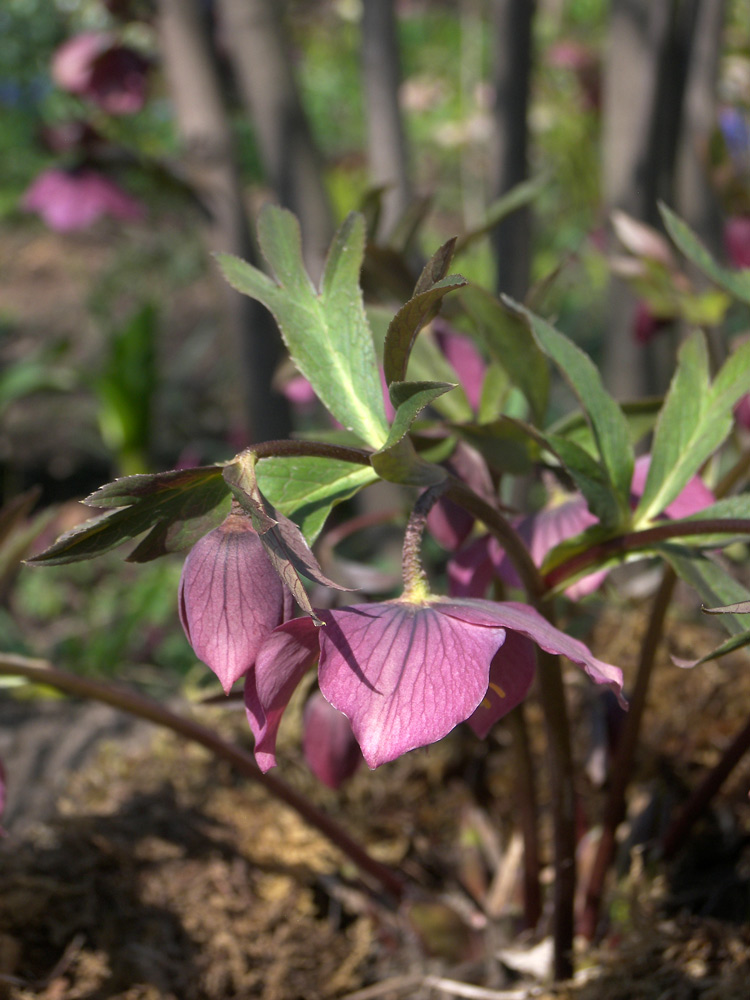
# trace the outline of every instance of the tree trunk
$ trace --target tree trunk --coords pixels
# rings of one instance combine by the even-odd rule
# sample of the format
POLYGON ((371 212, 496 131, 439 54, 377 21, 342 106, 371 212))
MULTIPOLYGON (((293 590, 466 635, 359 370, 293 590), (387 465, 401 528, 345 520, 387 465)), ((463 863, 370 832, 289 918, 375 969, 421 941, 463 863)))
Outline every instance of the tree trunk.
MULTIPOLYGON (((159 34, 162 55, 184 149, 182 160, 189 180, 208 213, 207 241, 211 249, 229 252, 250 260, 253 252, 234 154, 232 135, 212 57, 194 0, 159 0, 159 34)), ((236 292, 221 279, 228 322, 230 356, 238 360, 232 369, 242 373, 243 385, 236 386, 236 397, 242 400, 252 441, 286 437, 290 425, 288 409, 284 397, 270 390, 271 379, 281 353, 281 340, 270 314, 257 302, 236 292)), ((225 395, 231 399, 230 388, 225 395)))
POLYGON ((364 0, 362 27, 362 49, 364 92, 367 122, 367 148, 370 177, 374 185, 387 187, 382 199, 381 233, 387 237, 396 222, 405 212, 411 202, 411 188, 409 176, 407 145, 399 103, 399 87, 401 78, 395 6, 394 0, 364 0))
POLYGON ((299 94, 285 37, 282 16, 282 5, 274 0, 219 0, 225 41, 237 84, 256 131, 261 157, 268 182, 282 205, 291 209, 300 220, 306 265, 317 280, 333 231, 333 217, 323 179, 323 168, 299 94))
MULTIPOLYGON (((534 0, 492 0, 492 29, 495 42, 493 78, 495 90, 491 152, 491 197, 495 199, 526 178, 528 171, 528 132, 527 121, 532 61, 532 28, 535 5, 534 0)), ((531 214, 529 209, 521 209, 502 221, 493 232, 492 240, 497 259, 497 289, 519 300, 524 298, 529 284, 531 252, 531 214)))

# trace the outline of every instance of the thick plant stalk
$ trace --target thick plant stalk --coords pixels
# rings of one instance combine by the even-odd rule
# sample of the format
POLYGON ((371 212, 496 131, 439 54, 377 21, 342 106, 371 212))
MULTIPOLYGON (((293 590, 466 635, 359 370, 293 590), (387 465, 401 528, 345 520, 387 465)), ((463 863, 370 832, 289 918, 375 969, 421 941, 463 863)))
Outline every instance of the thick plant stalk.
POLYGON ((52 687, 71 695, 108 704, 135 717, 160 725, 205 747, 230 764, 242 775, 258 783, 272 795, 295 811, 392 896, 400 898, 405 888, 403 878, 373 858, 334 821, 305 797, 274 776, 262 773, 250 754, 223 740, 209 728, 165 708, 155 701, 133 691, 70 674, 52 667, 47 661, 5 654, 0 657, 0 675, 25 677, 32 682, 52 687))
POLYGON ((524 928, 531 929, 536 927, 542 912, 539 875, 538 802, 535 772, 523 704, 519 704, 506 718, 512 735, 514 763, 516 774, 516 791, 524 851, 524 870, 523 874, 524 900, 524 928))
POLYGON ((643 640, 634 688, 629 700, 629 707, 610 776, 610 785, 602 822, 602 832, 587 889, 580 930, 589 939, 595 937, 605 879, 613 859, 616 845, 616 831, 625 814, 625 796, 632 772, 635 750, 639 740, 648 691, 657 652, 662 635, 664 622, 676 582, 676 575, 670 566, 664 568, 661 582, 653 603, 646 633, 643 640))
POLYGON ((750 717, 747 722, 725 750, 719 762, 707 774, 667 830, 662 841, 662 856, 667 859, 674 856, 684 843, 694 824, 720 789, 725 780, 750 748, 750 717))
POLYGON ((560 659, 540 649, 537 653, 540 671, 540 698, 545 717, 554 838, 554 864, 555 872, 553 928, 554 960, 554 977, 558 980, 570 979, 573 973, 574 907, 576 879, 574 770, 571 751, 569 722, 560 659))

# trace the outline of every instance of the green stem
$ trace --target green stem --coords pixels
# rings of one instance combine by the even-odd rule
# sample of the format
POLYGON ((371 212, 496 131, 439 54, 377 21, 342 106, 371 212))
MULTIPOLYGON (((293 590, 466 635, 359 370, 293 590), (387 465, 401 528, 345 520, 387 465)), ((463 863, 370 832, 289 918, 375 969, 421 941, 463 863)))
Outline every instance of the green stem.
POLYGON ((70 674, 52 667, 46 661, 6 654, 0 655, 0 675, 24 677, 33 682, 55 688, 68 694, 105 703, 134 716, 164 727, 207 748, 220 758, 227 761, 242 775, 254 781, 299 814, 305 821, 318 830, 385 890, 397 899, 404 895, 405 883, 402 877, 373 858, 333 820, 302 795, 277 778, 261 772, 250 754, 226 742, 210 729, 190 719, 172 712, 151 699, 126 689, 70 674))
POLYGON ((629 706, 611 770, 609 788, 602 821, 602 832, 587 888, 580 931, 591 940, 596 932, 606 876, 614 857, 616 846, 616 831, 624 816, 627 787, 631 778, 635 753, 640 735, 650 682, 667 612, 676 585, 676 575, 668 565, 664 570, 659 588, 654 598, 646 632, 642 644, 634 688, 629 698, 629 706))

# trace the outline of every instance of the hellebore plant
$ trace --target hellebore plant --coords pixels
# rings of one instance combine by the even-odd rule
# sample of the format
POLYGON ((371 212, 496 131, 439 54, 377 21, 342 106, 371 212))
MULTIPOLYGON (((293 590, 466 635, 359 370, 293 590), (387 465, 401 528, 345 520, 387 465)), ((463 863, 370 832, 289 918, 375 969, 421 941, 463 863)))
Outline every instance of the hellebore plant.
MULTIPOLYGON (((737 604, 750 596, 713 557, 718 549, 750 532, 750 497, 742 493, 715 500, 699 475, 719 448, 732 455, 733 409, 750 388, 750 343, 741 346, 712 374, 705 334, 696 328, 685 340, 665 399, 619 404, 607 393, 591 360, 563 334, 519 303, 498 299, 449 271, 451 259, 481 231, 444 244, 426 264, 408 301, 395 310, 383 337, 372 334, 383 305, 367 313, 360 285, 361 269, 381 275, 360 215, 349 215, 332 242, 318 289, 303 268, 299 229, 292 214, 269 205, 259 215, 258 240, 270 273, 223 254, 218 263, 231 286, 263 303, 276 319, 292 362, 335 423, 319 439, 261 442, 221 465, 126 477, 101 488, 85 501, 105 513, 63 537, 31 562, 54 564, 89 558, 131 540, 139 540, 127 558, 137 562, 188 549, 180 589, 180 616, 195 653, 215 672, 226 692, 240 679, 260 771, 274 767, 278 727, 292 693, 317 661, 319 691, 305 713, 305 754, 323 781, 335 787, 353 767, 352 733, 371 768, 441 739, 463 721, 481 738, 530 694, 533 680, 544 713, 554 845, 553 930, 556 976, 571 975, 576 842, 575 777, 561 655, 621 696, 622 674, 555 624, 559 593, 579 596, 613 567, 635 558, 661 559, 711 606, 737 604), (303 579, 333 589, 312 550, 333 508, 380 480, 399 485, 412 510, 404 534, 402 594, 379 601, 329 599, 330 607, 314 607, 303 579), (576 491, 561 507, 533 515, 508 509, 499 499, 522 494, 512 484, 536 476, 553 477, 576 491), (448 597, 430 589, 420 549, 425 522, 450 555, 452 594, 448 597), (579 410, 551 422, 549 417, 550 363, 574 391, 579 410), (522 591, 522 601, 487 600, 489 583, 504 580, 522 591), (649 459, 635 459, 634 446, 649 434, 649 459), (448 295, 451 324, 433 321, 448 295), (302 615, 292 618, 292 597, 302 615)), ((713 261, 688 228, 665 209, 664 222, 677 247, 722 290, 708 303, 679 280, 672 289, 675 314, 699 324, 734 298, 750 304, 750 273, 728 271, 713 261)), ((517 785, 522 798, 527 893, 539 900, 534 763, 519 711, 510 721, 526 775, 517 785)), ((620 223, 632 247, 660 258, 641 270, 667 282, 676 267, 671 250, 620 223)), ((656 599, 645 661, 652 664, 671 590, 665 585, 656 599)), ((309 809, 306 813, 382 882, 390 877, 309 809)), ((492 208, 488 225, 530 199, 538 188, 530 185, 492 208)), ((648 678, 639 671, 628 739, 636 739, 648 678)), ((750 635, 735 615, 725 615, 732 649, 750 642, 750 635)), ((725 483, 737 483, 748 463, 738 457, 725 483)), ((619 779, 623 796, 631 768, 625 753, 619 779)), ((441 565, 425 567, 437 581, 441 565)))

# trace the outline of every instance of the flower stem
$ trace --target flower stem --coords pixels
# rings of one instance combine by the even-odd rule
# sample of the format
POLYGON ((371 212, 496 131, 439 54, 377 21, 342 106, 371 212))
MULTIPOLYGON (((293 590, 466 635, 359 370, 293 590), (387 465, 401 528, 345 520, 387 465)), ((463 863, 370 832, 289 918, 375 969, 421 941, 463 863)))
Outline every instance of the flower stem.
POLYGON ((313 457, 326 458, 363 465, 370 465, 370 452, 363 449, 317 441, 283 439, 262 442, 253 445, 245 450, 244 454, 249 452, 254 454, 257 459, 276 457, 313 457))
POLYGON ((587 888, 580 931, 591 940, 596 933, 605 879, 613 859, 616 845, 616 830, 624 816, 626 792, 631 777, 635 752, 640 735, 649 686, 666 615, 676 583, 676 576, 671 567, 666 566, 652 606, 646 632, 642 644, 635 684, 629 699, 629 706, 610 775, 610 784, 602 821, 602 832, 587 888))
POLYGON ((541 915, 541 895, 539 877, 538 800, 534 764, 523 703, 520 703, 506 718, 512 735, 516 780, 516 792, 524 849, 524 928, 535 929, 541 915))
POLYGON ((172 712, 151 699, 132 691, 74 675, 55 668, 45 661, 7 654, 0 655, 0 675, 25 677, 32 682, 53 687, 68 694, 105 703, 134 716, 164 727, 207 748, 220 758, 227 761, 242 775, 256 782, 295 811, 308 823, 320 832, 393 897, 399 898, 404 894, 405 882, 402 876, 374 859, 349 834, 305 797, 277 778, 261 772, 251 755, 223 740, 210 729, 190 719, 172 712))

